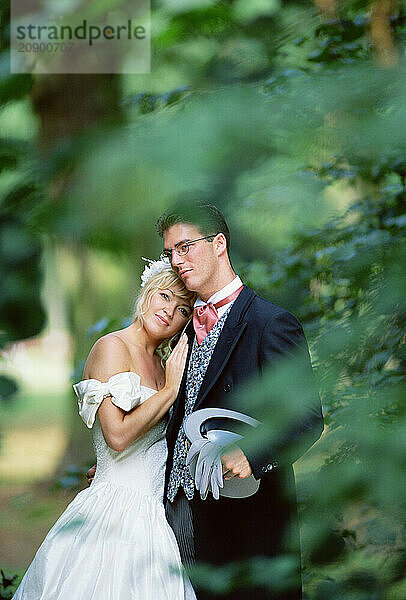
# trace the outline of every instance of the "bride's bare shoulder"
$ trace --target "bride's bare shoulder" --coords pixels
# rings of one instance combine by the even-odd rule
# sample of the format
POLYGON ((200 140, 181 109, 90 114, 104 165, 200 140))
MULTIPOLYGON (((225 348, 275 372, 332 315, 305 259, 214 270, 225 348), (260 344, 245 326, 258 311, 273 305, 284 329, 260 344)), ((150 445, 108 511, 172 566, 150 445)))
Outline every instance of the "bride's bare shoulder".
POLYGON ((101 353, 110 352, 119 352, 117 353, 128 352, 128 346, 125 340, 120 331, 119 331, 109 333, 98 339, 92 347, 91 352, 101 353))
POLYGON ((119 372, 130 370, 130 354, 127 344, 121 336, 119 332, 112 332, 98 339, 93 346, 90 352, 85 366, 84 373, 84 377, 99 378, 96 374, 100 375, 113 374, 119 372))

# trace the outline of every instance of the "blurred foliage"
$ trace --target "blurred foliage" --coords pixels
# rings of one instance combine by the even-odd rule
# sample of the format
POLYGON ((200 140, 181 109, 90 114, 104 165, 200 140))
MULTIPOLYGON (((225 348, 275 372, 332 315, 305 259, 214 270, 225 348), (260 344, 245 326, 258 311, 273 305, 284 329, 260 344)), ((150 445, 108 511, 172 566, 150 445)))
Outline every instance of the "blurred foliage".
MULTIPOLYGON (((12 114, 7 110, 12 102, 19 111, 32 85, 32 78, 28 76, 13 76, 7 73, 4 63, 6 59, 6 52, 4 49, 0 56, 3 66, 0 82, 0 100, 3 106, 0 118, 2 126, 2 133, 0 140, 0 348, 10 342, 35 335, 40 332, 44 325, 45 317, 40 298, 41 280, 41 244, 32 227, 33 216, 41 203, 40 187, 35 171, 35 144, 23 127, 17 127, 14 132, 8 126, 12 114)), ((8 41, 8 27, 1 27, 1 47, 6 48, 8 41)), ((4 2, 0 5, 4 22, 7 23, 9 3, 4 2)))
POLYGON ((18 576, 14 575, 15 576, 9 576, 4 573, 3 570, 0 570, 0 600, 11 600, 17 584, 18 576))
POLYGON ((44 325, 45 316, 40 297, 42 275, 41 270, 41 244, 38 236, 32 229, 32 215, 40 198, 33 173, 28 170, 25 160, 28 149, 23 143, 23 152, 17 150, 18 144, 15 140, 3 139, 0 160, 1 177, 0 182, 0 259, 0 343, 2 347, 7 343, 32 336, 40 332, 44 325))
MULTIPOLYGON (((405 369, 406 281, 405 277, 406 87, 405 66, 406 3, 315 2, 176 0, 159 0, 153 6, 153 69, 150 75, 120 77, 124 118, 107 128, 93 128, 56 143, 39 166, 35 143, 39 125, 27 100, 34 82, 29 76, 11 76, 2 70, 0 96, 4 104, 0 119, 19 135, 7 134, 0 143, 1 251, 2 286, 0 318, 3 343, 40 332, 44 317, 39 300, 41 235, 62 243, 115 253, 116 259, 159 253, 160 242, 153 239, 153 220, 178 196, 192 191, 215 202, 224 211, 232 230, 232 257, 237 270, 257 292, 296 313, 305 325, 325 412, 327 433, 306 458, 309 465, 323 463, 320 469, 308 468, 298 480, 303 542, 305 591, 310 600, 403 600, 406 596, 405 561, 405 369), (52 204, 43 191, 57 180, 62 182, 52 204)), ((314 385, 281 365, 278 371, 248 389, 249 399, 256 398, 272 440, 289 424, 314 385)), ((201 565, 195 576, 214 591, 223 592, 254 584, 281 590, 288 584, 292 558, 287 555, 270 562, 257 559, 248 565, 230 565, 214 572, 201 565)), ((96 324, 90 334, 98 336, 117 325, 110 315, 96 324)))
POLYGON ((67 465, 63 473, 55 481, 51 487, 51 491, 66 490, 78 490, 83 487, 84 478, 87 471, 93 464, 87 464, 81 467, 74 465, 67 465))
POLYGON ((4 375, 0 375, 0 396, 1 400, 8 401, 18 391, 18 387, 15 381, 9 377, 4 375))

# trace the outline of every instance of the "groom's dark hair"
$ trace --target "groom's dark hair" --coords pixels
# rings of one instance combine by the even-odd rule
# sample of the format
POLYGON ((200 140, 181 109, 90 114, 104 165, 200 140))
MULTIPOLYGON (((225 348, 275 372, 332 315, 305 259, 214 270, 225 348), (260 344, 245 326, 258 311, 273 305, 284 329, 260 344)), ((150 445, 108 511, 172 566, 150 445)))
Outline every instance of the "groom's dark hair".
POLYGON ((196 226, 203 236, 215 235, 222 233, 226 240, 227 248, 228 252, 230 248, 230 232, 224 217, 220 210, 212 204, 206 202, 195 200, 189 200, 177 203, 173 208, 165 212, 156 222, 156 229, 159 235, 163 238, 165 232, 174 225, 180 223, 185 223, 196 226))

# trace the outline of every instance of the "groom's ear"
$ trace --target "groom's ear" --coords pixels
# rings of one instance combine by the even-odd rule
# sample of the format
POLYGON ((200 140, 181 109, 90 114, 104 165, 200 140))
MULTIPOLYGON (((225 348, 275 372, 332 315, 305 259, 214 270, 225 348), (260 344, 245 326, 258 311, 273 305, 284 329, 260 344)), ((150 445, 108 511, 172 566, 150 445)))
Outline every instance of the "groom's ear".
POLYGON ((217 255, 220 256, 225 253, 227 253, 227 242, 225 237, 223 233, 219 233, 213 241, 213 242, 217 255))

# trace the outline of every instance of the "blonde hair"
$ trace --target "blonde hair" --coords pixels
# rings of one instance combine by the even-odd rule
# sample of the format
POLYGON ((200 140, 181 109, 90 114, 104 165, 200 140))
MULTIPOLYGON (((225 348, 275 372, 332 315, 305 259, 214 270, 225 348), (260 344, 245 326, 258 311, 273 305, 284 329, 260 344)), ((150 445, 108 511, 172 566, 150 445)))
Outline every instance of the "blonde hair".
MULTIPOLYGON (((176 286, 177 288, 176 295, 185 301, 193 310, 193 305, 197 297, 197 294, 188 290, 179 276, 173 270, 168 268, 150 278, 141 290, 135 301, 133 321, 138 321, 142 328, 144 322, 143 318, 150 306, 152 296, 157 290, 170 289, 176 286)), ((172 345, 181 332, 178 333, 162 342, 158 348, 160 356, 165 360, 168 358, 172 349, 172 345)), ((185 329, 190 319, 190 317, 185 324, 185 329)))

